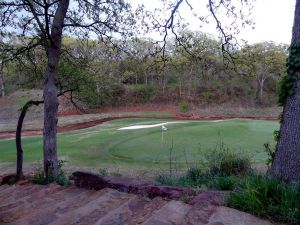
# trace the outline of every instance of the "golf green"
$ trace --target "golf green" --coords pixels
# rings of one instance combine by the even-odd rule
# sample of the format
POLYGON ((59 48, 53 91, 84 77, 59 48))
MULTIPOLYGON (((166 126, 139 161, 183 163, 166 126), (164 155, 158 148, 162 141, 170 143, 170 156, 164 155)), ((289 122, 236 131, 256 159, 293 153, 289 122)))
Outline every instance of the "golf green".
MULTIPOLYGON (((253 163, 263 163, 267 157, 262 145, 268 141, 274 147, 273 131, 279 127, 278 122, 255 120, 243 120, 239 119, 219 121, 182 121, 142 118, 135 119, 121 119, 109 121, 97 126, 66 133, 58 134, 58 156, 69 161, 72 165, 81 166, 102 167, 106 165, 111 165, 115 163, 119 166, 138 167, 149 167, 164 166, 168 165, 170 158, 175 162, 182 164, 189 162, 195 162, 201 158, 205 152, 212 150, 218 143, 222 142, 232 150, 246 154, 252 159, 253 163), (153 125, 147 128, 134 129, 135 127, 118 130, 121 128, 136 125, 153 125), (167 129, 162 131, 162 125, 167 129)), ((37 161, 42 159, 42 136, 23 137, 24 160, 27 162, 37 161)), ((14 162, 16 158, 14 139, 4 139, 0 141, 0 162, 14 162)))

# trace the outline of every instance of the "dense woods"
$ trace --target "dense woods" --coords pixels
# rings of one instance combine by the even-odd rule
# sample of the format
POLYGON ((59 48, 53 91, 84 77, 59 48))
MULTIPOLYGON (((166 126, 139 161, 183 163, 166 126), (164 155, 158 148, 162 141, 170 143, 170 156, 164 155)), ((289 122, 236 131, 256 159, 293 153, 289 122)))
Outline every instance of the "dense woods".
MULTIPOLYGON (((75 89, 72 97, 75 103, 82 104, 91 109, 103 106, 117 106, 153 102, 168 102, 177 103, 184 101, 197 105, 228 103, 248 105, 271 106, 276 105, 277 99, 277 92, 280 78, 285 72, 285 62, 287 55, 287 46, 268 42, 247 45, 230 51, 231 62, 225 61, 220 48, 220 43, 210 35, 198 32, 184 31, 180 40, 171 39, 167 41, 164 58, 162 56, 158 44, 150 39, 133 39, 120 47, 103 42, 91 40, 82 41, 69 37, 63 38, 63 48, 62 59, 59 64, 59 72, 56 78, 56 83, 59 90, 75 89)), ((3 67, 4 92, 8 94, 19 89, 43 88, 43 74, 46 62, 46 57, 42 49, 36 48, 31 52, 6 63, 3 67)), ((15 40, 16 44, 20 40, 15 40)))

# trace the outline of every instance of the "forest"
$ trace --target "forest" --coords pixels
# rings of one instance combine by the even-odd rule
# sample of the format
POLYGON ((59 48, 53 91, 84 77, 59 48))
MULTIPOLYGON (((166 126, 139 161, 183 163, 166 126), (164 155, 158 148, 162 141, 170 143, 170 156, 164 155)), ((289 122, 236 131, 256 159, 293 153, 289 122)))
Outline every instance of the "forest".
MULTIPOLYGON (((148 38, 132 39, 119 46, 108 41, 82 40, 69 37, 63 37, 63 49, 56 79, 56 83, 59 90, 72 90, 73 101, 86 110, 98 109, 104 106, 116 107, 121 106, 148 103, 158 103, 165 102, 177 104, 185 102, 192 105, 210 105, 226 103, 237 105, 257 107, 268 107, 277 105, 277 94, 280 80, 286 71, 286 60, 288 53, 288 46, 284 44, 279 44, 272 42, 264 42, 233 47, 225 58, 223 54, 220 42, 212 36, 205 33, 182 30, 180 39, 168 38, 162 57, 160 45, 153 40, 148 38)), ((47 62, 47 58, 42 48, 36 48, 21 55, 12 60, 1 65, 2 96, 7 95, 21 89, 42 89, 44 69, 47 62)), ((16 46, 20 43, 31 42, 31 39, 25 39, 15 38, 12 44, 16 46)))

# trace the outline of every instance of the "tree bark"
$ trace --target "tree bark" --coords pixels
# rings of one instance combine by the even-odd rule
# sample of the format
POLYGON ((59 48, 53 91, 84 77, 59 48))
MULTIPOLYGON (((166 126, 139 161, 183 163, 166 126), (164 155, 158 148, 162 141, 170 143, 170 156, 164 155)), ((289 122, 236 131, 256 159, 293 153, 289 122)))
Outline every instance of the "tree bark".
POLYGON ((48 54, 48 59, 44 82, 44 129, 43 134, 44 166, 44 170, 47 177, 56 177, 58 174, 57 145, 57 140, 56 136, 57 130, 57 114, 58 106, 57 89, 55 83, 55 77, 57 73, 60 56, 62 37, 62 32, 64 20, 68 9, 69 4, 69 0, 62 0, 59 4, 54 17, 51 30, 50 43, 46 50, 48 54))
POLYGON ((266 81, 263 80, 260 85, 260 102, 263 102, 263 96, 264 82, 266 81))
MULTIPOLYGON (((300 72, 299 69, 296 73, 298 77, 295 89, 295 94, 287 97, 284 107, 283 112, 283 122, 280 128, 280 137, 276 149, 275 157, 273 162, 269 170, 269 174, 282 180, 287 181, 300 181, 300 79, 300 72)), ((291 44, 300 43, 300 0, 297 0, 296 2, 294 22, 293 28, 292 39, 291 44)))
POLYGON ((5 90, 4 75, 4 64, 2 61, 0 64, 0 82, 1 96, 2 98, 5 97, 5 90))
POLYGON ((17 167, 16 172, 17 176, 17 180, 19 180, 23 178, 23 151, 21 141, 21 137, 23 122, 25 117, 28 110, 32 105, 36 105, 36 106, 44 102, 42 101, 32 101, 30 100, 22 107, 20 115, 18 119, 18 122, 16 132, 16 142, 17 160, 17 167))
POLYGON ((194 68, 196 64, 196 60, 192 59, 190 66, 189 77, 189 86, 188 93, 188 97, 191 98, 192 96, 191 97, 193 90, 193 74, 194 68))
MULTIPOLYGON (((16 132, 16 140, 17 160, 17 180, 20 180, 23 176, 23 153, 21 136, 23 123, 25 117, 27 112, 32 105, 38 106, 40 104, 44 103, 44 101, 36 101, 30 100, 22 107, 20 115, 18 121, 16 132)), ((58 97, 68 92, 72 92, 71 93, 77 89, 74 88, 72 89, 66 90, 59 93, 57 96, 58 97)))
POLYGON ((264 84, 265 80, 263 79, 260 80, 260 78, 256 78, 256 88, 255 99, 258 104, 262 104, 263 102, 263 96, 264 84))

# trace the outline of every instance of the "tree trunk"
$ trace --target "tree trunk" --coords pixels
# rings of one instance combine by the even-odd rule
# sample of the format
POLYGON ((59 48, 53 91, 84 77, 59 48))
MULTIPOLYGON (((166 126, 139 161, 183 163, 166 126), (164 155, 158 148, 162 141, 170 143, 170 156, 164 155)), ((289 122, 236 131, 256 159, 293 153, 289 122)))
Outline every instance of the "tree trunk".
POLYGON ((256 87, 255 100, 258 104, 262 104, 263 100, 263 92, 264 84, 264 80, 259 80, 259 78, 257 78, 256 81, 256 87))
POLYGON ((44 170, 47 177, 56 177, 58 174, 57 145, 57 141, 56 137, 57 129, 57 112, 58 106, 57 89, 55 83, 55 77, 57 73, 59 60, 60 56, 62 37, 62 30, 65 16, 68 9, 69 4, 69 0, 62 0, 59 4, 54 17, 51 30, 51 36, 49 42, 49 46, 46 48, 48 59, 44 82, 44 127, 43 136, 44 164, 44 170))
POLYGON ((22 179, 23 175, 23 151, 21 143, 21 136, 23 121, 25 117, 27 110, 26 108, 25 110, 25 106, 24 106, 21 111, 21 113, 19 117, 17 126, 16 135, 16 142, 17 160, 17 167, 16 171, 17 179, 18 180, 22 179))
POLYGON ((148 77, 146 72, 145 75, 145 85, 148 86, 148 77))
POLYGON ((0 82, 1 96, 2 98, 5 97, 5 90, 4 75, 4 64, 5 63, 1 62, 0 67, 0 82))
POLYGON ((191 96, 193 84, 192 80, 193 76, 192 77, 194 68, 196 62, 193 60, 192 60, 189 65, 190 67, 190 69, 188 73, 188 88, 187 92, 188 98, 191 98, 191 96))
POLYGON ((179 80, 179 96, 181 100, 182 94, 182 82, 180 77, 179 80))
POLYGON ((260 102, 263 102, 263 94, 264 84, 264 80, 263 80, 260 85, 260 102))
MULTIPOLYGON (((300 79, 300 72, 299 69, 296 73, 298 77, 295 90, 295 94, 287 97, 284 107, 283 114, 283 122, 280 128, 280 136, 279 141, 276 148, 275 158, 269 170, 269 174, 282 180, 287 181, 300 181, 300 79)), ((291 44, 300 43, 300 0, 296 0, 294 23, 291 44)))
POLYGON ((21 137, 23 122, 25 117, 28 110, 32 105, 36 105, 36 106, 44 102, 42 101, 29 101, 22 107, 21 111, 18 121, 16 132, 16 141, 17 159, 17 167, 16 172, 17 176, 17 180, 19 180, 23 178, 23 151, 21 141, 21 137))

